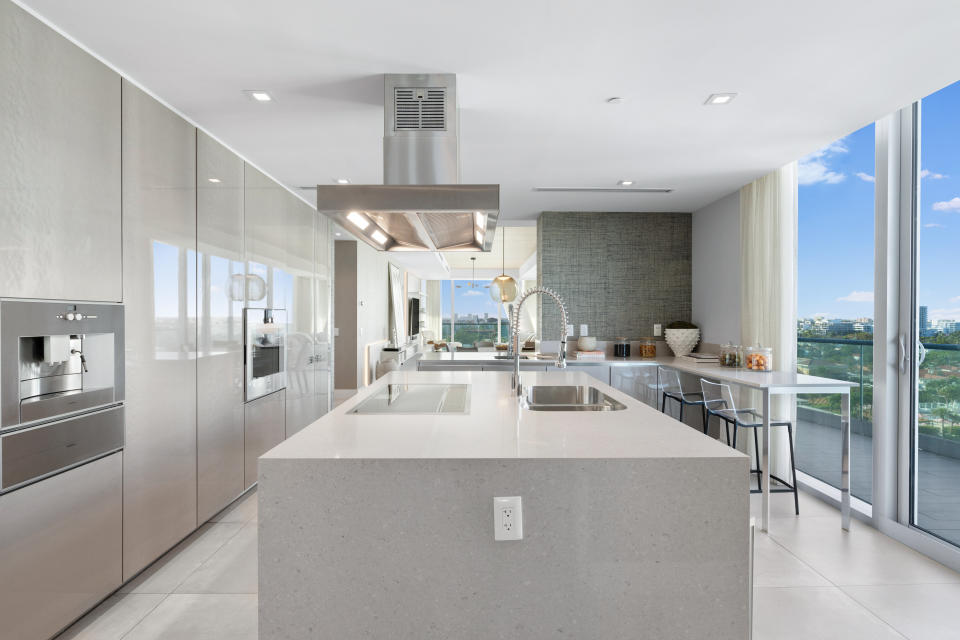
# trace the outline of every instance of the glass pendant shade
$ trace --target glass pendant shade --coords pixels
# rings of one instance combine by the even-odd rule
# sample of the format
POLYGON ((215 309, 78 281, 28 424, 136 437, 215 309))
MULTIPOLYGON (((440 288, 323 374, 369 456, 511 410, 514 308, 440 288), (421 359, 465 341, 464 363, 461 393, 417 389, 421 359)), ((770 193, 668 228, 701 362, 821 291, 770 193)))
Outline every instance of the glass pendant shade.
POLYGON ((518 294, 518 287, 516 281, 508 275, 502 274, 493 279, 491 283, 490 290, 491 297, 494 301, 505 304, 515 301, 518 294))

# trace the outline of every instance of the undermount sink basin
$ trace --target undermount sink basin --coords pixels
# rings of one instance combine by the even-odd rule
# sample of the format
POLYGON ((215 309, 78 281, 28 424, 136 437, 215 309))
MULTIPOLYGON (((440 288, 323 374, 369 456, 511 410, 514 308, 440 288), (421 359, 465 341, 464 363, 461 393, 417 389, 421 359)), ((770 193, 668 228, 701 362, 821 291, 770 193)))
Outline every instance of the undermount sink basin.
POLYGON ((616 411, 626 409, 625 405, 605 394, 596 388, 591 386, 555 385, 557 386, 541 385, 528 387, 522 397, 522 404, 525 409, 536 411, 616 411))

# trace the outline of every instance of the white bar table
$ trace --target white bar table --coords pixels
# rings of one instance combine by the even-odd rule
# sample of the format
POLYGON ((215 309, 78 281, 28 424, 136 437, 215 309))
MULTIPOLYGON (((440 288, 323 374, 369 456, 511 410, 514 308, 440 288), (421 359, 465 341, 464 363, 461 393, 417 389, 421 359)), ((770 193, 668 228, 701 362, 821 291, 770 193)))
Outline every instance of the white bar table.
POLYGON ((762 472, 762 499, 761 530, 766 533, 769 527, 770 473, 769 457, 770 443, 771 395, 822 394, 837 394, 841 396, 841 525, 844 530, 849 530, 850 522, 850 391, 857 383, 802 374, 776 371, 764 372, 722 367, 718 364, 697 363, 685 358, 657 358, 657 363, 663 366, 709 379, 759 390, 762 394, 762 411, 763 415, 761 468, 762 472))

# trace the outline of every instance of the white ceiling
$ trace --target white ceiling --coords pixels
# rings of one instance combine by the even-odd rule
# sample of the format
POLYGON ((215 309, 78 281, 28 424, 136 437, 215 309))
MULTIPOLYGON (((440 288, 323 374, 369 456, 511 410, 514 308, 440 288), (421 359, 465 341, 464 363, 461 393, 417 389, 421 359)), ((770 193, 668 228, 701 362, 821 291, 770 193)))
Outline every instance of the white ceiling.
POLYGON ((463 182, 501 184, 504 222, 533 221, 541 210, 693 211, 755 178, 920 97, 960 78, 960 3, 953 0, 807 0, 789 3, 766 0, 600 0, 562 3, 549 0, 438 3, 434 0, 331 2, 304 0, 167 0, 147 3, 124 0, 20 0, 278 179, 292 186, 326 183, 343 176, 358 184, 381 182, 382 73, 452 72, 458 74, 463 182), (633 179, 641 186, 675 188, 668 195, 536 193, 534 186, 612 186, 620 179, 633 179), (702 106, 710 92, 735 91, 740 95, 727 107, 702 106), (242 89, 266 89, 276 97, 273 103, 256 104, 241 93, 242 89), (605 104, 610 96, 625 96, 623 105, 605 104))

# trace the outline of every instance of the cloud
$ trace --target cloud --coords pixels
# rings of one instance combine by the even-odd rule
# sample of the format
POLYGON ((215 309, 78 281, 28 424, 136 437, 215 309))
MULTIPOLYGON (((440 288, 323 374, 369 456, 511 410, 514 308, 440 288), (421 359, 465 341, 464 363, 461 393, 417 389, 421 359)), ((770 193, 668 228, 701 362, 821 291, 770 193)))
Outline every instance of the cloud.
POLYGON ((856 172, 857 177, 866 182, 874 183, 876 178, 872 175, 863 172, 856 172))
POLYGON ((928 224, 924 224, 924 228, 945 228, 944 225, 937 223, 926 223, 928 224))
POLYGON ((842 138, 798 160, 798 184, 807 186, 819 183, 836 184, 845 180, 846 176, 842 173, 834 171, 829 168, 828 163, 831 157, 838 154, 847 153, 849 150, 845 143, 846 139, 842 138))
POLYGON ((960 197, 955 197, 948 201, 944 201, 936 202, 932 205, 932 209, 936 211, 960 211, 960 197))
MULTIPOLYGON (((939 309, 931 309, 928 313, 928 318, 931 320, 936 320, 955 319, 960 318, 960 308, 941 308, 939 309)), ((953 302, 960 301, 956 297, 950 301, 953 302)))
POLYGON ((938 173, 934 173, 927 169, 921 169, 919 176, 922 180, 926 178, 937 180, 947 177, 946 175, 938 173))
POLYGON ((852 291, 851 294, 836 299, 839 301, 852 302, 874 302, 874 293, 870 291, 852 291))

